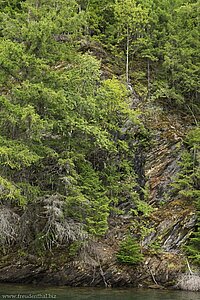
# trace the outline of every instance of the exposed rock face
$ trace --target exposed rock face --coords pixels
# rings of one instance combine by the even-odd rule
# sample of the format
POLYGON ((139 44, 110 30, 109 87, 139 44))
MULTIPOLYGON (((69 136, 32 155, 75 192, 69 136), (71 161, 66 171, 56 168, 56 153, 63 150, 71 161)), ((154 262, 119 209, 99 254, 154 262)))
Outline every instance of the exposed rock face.
POLYGON ((163 250, 170 252, 179 250, 180 246, 184 244, 191 232, 196 220, 193 206, 178 195, 173 193, 171 184, 176 175, 179 170, 178 162, 180 158, 182 147, 182 137, 184 136, 186 129, 178 118, 172 115, 168 115, 166 116, 161 113, 159 114, 155 114, 153 123, 154 141, 152 148, 147 157, 145 168, 146 170, 146 177, 148 178, 150 194, 149 197, 149 202, 153 204, 156 208, 151 217, 154 224, 153 227, 157 229, 144 239, 144 244, 148 244, 152 241, 159 239, 163 250))
POLYGON ((96 247, 95 251, 96 253, 87 254, 87 257, 80 257, 72 261, 66 260, 67 261, 62 260, 65 254, 67 258, 66 252, 53 254, 52 257, 42 261, 35 256, 28 254, 22 258, 14 257, 9 261, 7 256, 6 262, 0 270, 0 281, 2 282, 47 284, 58 285, 81 286, 127 287, 131 286, 135 287, 140 286, 146 287, 154 284, 158 285, 162 284, 167 285, 174 284, 174 278, 181 270, 183 266, 183 258, 176 255, 167 253, 149 257, 145 261, 143 265, 137 266, 130 266, 117 263, 114 257, 112 248, 105 244, 101 244, 96 247))
MULTIPOLYGON (((145 257, 144 262, 138 266, 130 266, 118 263, 116 259, 116 253, 120 242, 133 224, 135 217, 130 214, 121 215, 111 219, 109 229, 107 234, 103 239, 90 243, 85 243, 77 255, 70 258, 67 247, 59 248, 52 248, 53 250, 42 256, 32 254, 16 252, 2 257, 0 264, 0 282, 37 283, 43 283, 60 285, 81 286, 152 286, 160 287, 160 285, 169 286, 175 286, 178 275, 185 271, 186 263, 184 256, 180 252, 181 247, 187 240, 195 224, 196 218, 193 206, 177 195, 173 194, 171 186, 172 179, 177 173, 179 169, 178 163, 182 146, 182 137, 184 136, 186 128, 173 116, 165 116, 162 111, 155 114, 153 110, 152 116, 148 117, 148 122, 147 126, 152 129, 153 142, 147 154, 142 153, 142 149, 139 149, 136 157, 138 160, 135 164, 136 172, 138 175, 138 182, 142 187, 148 181, 149 189, 149 202, 155 208, 149 217, 145 219, 149 232, 142 238, 142 245, 145 257)), ((15 213, 15 217, 18 221, 18 217, 15 213)), ((141 221, 143 216, 139 216, 141 221)), ((182 288, 181 283, 178 287, 182 288)))
POLYGON ((179 289, 191 291, 200 291, 200 277, 199 275, 191 274, 181 274, 178 279, 178 282, 176 286, 179 289))

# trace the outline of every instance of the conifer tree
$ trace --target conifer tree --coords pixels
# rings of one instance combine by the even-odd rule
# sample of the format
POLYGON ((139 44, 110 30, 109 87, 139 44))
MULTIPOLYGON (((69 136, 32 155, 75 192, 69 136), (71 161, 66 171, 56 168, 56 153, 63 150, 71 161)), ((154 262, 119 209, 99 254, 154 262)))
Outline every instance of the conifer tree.
POLYGON ((21 205, 25 207, 30 203, 51 195, 57 195, 65 200, 64 217, 71 218, 84 225, 86 230, 91 234, 101 235, 105 233, 108 227, 107 221, 110 209, 110 204, 113 199, 110 193, 110 181, 106 179, 109 167, 116 164, 113 176, 117 176, 122 164, 127 164, 125 179, 120 178, 120 191, 116 193, 118 198, 122 196, 125 189, 127 197, 134 201, 135 173, 130 171, 132 164, 128 159, 134 155, 130 140, 139 132, 145 132, 138 118, 139 113, 131 110, 128 100, 126 88, 115 78, 102 81, 100 77, 100 62, 92 56, 86 53, 81 53, 79 46, 80 41, 85 33, 86 14, 76 1, 54 0, 47 1, 28 0, 19 2, 10 9, 9 2, 0 13, 1 30, 0 47, 0 59, 1 63, 0 76, 0 133, 0 160, 2 168, 0 172, 1 200, 4 204, 21 205), (122 137, 122 130, 127 119, 135 131, 131 138, 127 131, 127 138, 122 137))

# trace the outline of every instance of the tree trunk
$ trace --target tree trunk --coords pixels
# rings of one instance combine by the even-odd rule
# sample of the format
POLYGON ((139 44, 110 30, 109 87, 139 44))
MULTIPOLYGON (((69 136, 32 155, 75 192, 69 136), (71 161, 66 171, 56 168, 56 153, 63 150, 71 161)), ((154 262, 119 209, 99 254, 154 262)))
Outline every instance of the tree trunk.
POLYGON ((126 80, 128 86, 129 83, 129 29, 127 26, 127 38, 126 53, 126 80))
POLYGON ((147 61, 147 99, 150 99, 150 62, 148 58, 147 61))

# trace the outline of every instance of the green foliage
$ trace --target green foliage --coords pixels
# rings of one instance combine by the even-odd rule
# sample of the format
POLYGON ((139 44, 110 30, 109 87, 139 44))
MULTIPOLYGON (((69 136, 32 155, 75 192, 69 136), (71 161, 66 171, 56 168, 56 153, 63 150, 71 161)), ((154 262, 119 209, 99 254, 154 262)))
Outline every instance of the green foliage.
MULTIPOLYGON (((186 140, 188 144, 191 148, 193 152, 192 171, 192 181, 193 189, 189 188, 189 196, 193 195, 192 196, 194 200, 197 212, 197 221, 195 229, 193 233, 190 238, 190 240, 187 246, 186 247, 186 251, 188 255, 188 257, 192 259, 193 261, 199 265, 200 265, 200 211, 200 128, 196 127, 194 130, 190 131, 188 135, 186 140)), ((186 167, 189 168, 189 165, 186 167)), ((189 171, 188 168, 187 171, 189 171)), ((187 193, 188 195, 188 190, 187 193)))
POLYGON ((149 245, 149 252, 152 254, 158 254, 162 252, 163 251, 162 248, 161 244, 159 240, 157 240, 153 242, 149 245))
MULTIPOLYGON (((178 105, 183 104, 193 112, 198 111, 199 83, 199 1, 193 0, 186 2, 182 0, 171 1, 159 0, 101 0, 41 0, 9 1, 5 0, 0 3, 0 165, 0 199, 3 204, 22 205, 38 200, 42 196, 60 195, 66 201, 62 208, 63 218, 70 218, 83 225, 85 230, 92 235, 101 236, 108 230, 108 218, 110 214, 124 214, 123 204, 128 204, 127 210, 137 216, 141 214, 148 216, 152 209, 140 196, 146 192, 139 185, 135 167, 135 152, 140 145, 145 146, 147 139, 147 133, 140 119, 141 112, 131 109, 131 98, 126 86, 113 76, 103 80, 100 61, 82 48, 85 41, 96 40, 110 53, 113 62, 124 68, 124 63, 129 58, 128 74, 134 89, 140 96, 178 105)), ((174 191, 187 200, 194 202, 199 211, 199 181, 200 177, 199 162, 199 152, 200 130, 196 128, 188 134, 186 141, 186 149, 183 153, 180 165, 181 170, 173 185, 174 191)), ((135 264, 143 260, 138 245, 134 239, 128 236, 122 244, 117 257, 120 262, 135 264)), ((198 259, 199 220, 196 231, 191 238, 190 253, 194 259, 198 259)), ((140 230, 142 238, 150 229, 142 225, 140 230)), ((44 243, 42 234, 38 233, 38 241, 44 243)), ((112 62, 102 59, 103 66, 112 62)), ((120 71, 121 79, 125 75, 120 71)), ((72 246, 71 252, 75 251, 72 246)))
POLYGON ((138 1, 132 0, 101 1, 101 5, 94 0, 92 1, 80 1, 86 4, 82 6, 88 12, 89 29, 91 29, 91 35, 102 42, 104 46, 112 52, 121 65, 125 62, 128 50, 129 62, 129 74, 135 90, 139 95, 144 97, 148 96, 153 101, 159 101, 180 107, 185 107, 189 104, 193 110, 198 112, 199 84, 199 33, 200 31, 198 18, 200 6, 199 0, 191 0, 186 3, 184 0, 168 1, 162 0, 156 1, 150 0, 146 1, 142 0, 138 1))
POLYGON ((25 0, 27 1, 5 1, 1 4, 0 21, 0 59, 1 63, 0 76, 0 160, 1 168, 0 173, 1 183, 0 198, 5 203, 16 200, 16 204, 24 204, 34 201, 43 196, 58 194, 65 199, 64 213, 63 217, 73 219, 83 224, 88 233, 99 236, 105 234, 108 227, 108 217, 112 206, 116 206, 119 201, 129 201, 133 203, 138 199, 136 177, 132 160, 134 153, 133 141, 139 134, 143 135, 145 131, 139 118, 140 112, 130 109, 130 103, 126 87, 114 77, 106 80, 101 80, 100 61, 88 54, 79 52, 79 48, 89 23, 93 32, 104 34, 110 20, 106 15, 108 11, 114 23, 113 1, 104 1, 100 4, 96 1, 55 0, 45 1, 25 0), (99 12, 100 8, 104 8, 101 16, 99 12))
POLYGON ((200 146, 200 132, 199 127, 194 128, 196 129, 191 130, 188 134, 186 138, 186 144, 187 150, 183 151, 180 163, 179 164, 181 168, 179 173, 177 177, 172 185, 174 189, 178 191, 179 194, 188 199, 192 200, 198 204, 199 199, 200 195, 199 190, 200 182, 200 166, 199 168, 200 160, 199 154, 200 146))
POLYGON ((117 257, 118 261, 122 263, 131 264, 137 264, 143 261, 143 256, 141 252, 140 247, 136 240, 130 236, 127 236, 124 241, 121 242, 119 252, 118 250, 117 257))
POLYGON ((4 200, 16 202, 23 206, 26 204, 26 199, 23 197, 19 188, 17 188, 15 184, 0 176, 0 200, 2 201, 4 200))
POLYGON ((80 241, 76 241, 72 243, 71 243, 69 247, 69 249, 68 256, 73 259, 78 253, 79 252, 82 245, 80 241))
POLYGON ((85 224, 88 232, 97 235, 101 235, 105 233, 108 227, 107 220, 109 213, 109 200, 107 196, 104 188, 100 180, 97 172, 93 169, 92 165, 80 160, 78 164, 78 170, 77 179, 71 187, 71 191, 70 196, 68 200, 68 214, 73 217, 85 224), (76 190, 73 189, 76 187, 76 190))
POLYGON ((195 232, 191 235, 189 243, 184 247, 184 249, 188 257, 189 258, 194 262, 192 263, 198 264, 196 265, 200 266, 200 225, 199 220, 200 216, 198 214, 198 219, 197 228, 195 232))
POLYGON ((116 2, 115 0, 114 11, 116 20, 118 28, 117 27, 118 33, 118 43, 121 43, 127 36, 128 35, 131 40, 131 46, 135 52, 136 45, 138 45, 142 40, 144 32, 145 34, 145 29, 148 23, 148 9, 136 1, 128 0, 123 1, 121 0, 117 0, 116 2))
POLYGON ((0 161, 2 166, 7 167, 11 169, 15 169, 19 171, 25 167, 28 167, 37 162, 41 159, 41 157, 35 153, 31 151, 30 150, 27 146, 15 141, 11 141, 5 140, 0 136, 0 161))
POLYGON ((186 245, 185 249, 187 253, 189 258, 190 258, 196 263, 200 264, 200 258, 199 254, 200 248, 199 249, 200 241, 200 129, 198 126, 189 132, 186 138, 186 142, 187 150, 183 151, 182 158, 180 164, 181 169, 175 181, 172 185, 175 190, 183 197, 188 201, 190 201, 195 205, 197 213, 197 221, 196 226, 193 233, 190 238, 188 245, 186 245))
POLYGON ((85 34, 88 34, 92 36, 97 40, 107 38, 108 32, 109 32, 108 28, 112 27, 113 22, 114 24, 114 20, 113 7, 115 0, 100 0, 102 1, 94 0, 77 0, 80 5, 81 9, 85 11, 86 15, 87 25, 85 28, 85 34))
POLYGON ((161 99, 175 105, 186 104, 190 103, 195 111, 198 109, 199 81, 199 69, 198 65, 199 57, 199 32, 198 12, 199 8, 199 1, 190 1, 186 3, 183 1, 174 1, 169 3, 165 2, 167 4, 162 3, 156 13, 158 18, 158 23, 153 25, 152 30, 152 34, 157 36, 158 40, 157 56, 161 61, 159 75, 157 80, 153 82, 152 90, 153 98, 156 99, 161 99), (161 32, 158 34, 158 29, 161 32))
MULTIPOLYGON (((124 64, 128 41, 130 64, 130 77, 137 92, 143 96, 149 91, 151 99, 185 103, 187 98, 192 109, 196 104, 198 93, 198 63, 199 53, 197 49, 199 44, 197 14, 199 7, 199 1, 185 2, 181 0, 173 1, 147 1, 81 0, 19 1, 3 1, 0 5, 0 59, 1 63, 0 76, 0 151, 1 199, 5 201, 16 200, 20 203, 31 201, 42 195, 58 193, 66 199, 66 207, 65 216, 71 217, 84 224, 90 234, 103 235, 108 227, 108 218, 110 211, 120 211, 120 203, 128 202, 135 215, 143 214, 147 216, 151 211, 151 207, 144 201, 140 199, 137 176, 134 169, 134 153, 139 143, 144 143, 146 132, 140 120, 140 112, 130 109, 130 99, 126 87, 114 77, 106 80, 101 79, 101 62, 89 54, 79 52, 82 41, 91 37, 102 42, 109 51, 124 64), (146 70, 149 66, 148 75, 146 70)), ((187 151, 183 153, 180 173, 173 186, 181 196, 197 202, 199 195, 199 132, 197 128, 187 139, 187 151)))
POLYGON ((152 206, 150 205, 146 202, 139 199, 135 201, 136 207, 136 209, 132 209, 132 211, 136 216, 140 213, 142 213, 145 217, 146 215, 146 217, 150 215, 150 214, 153 210, 152 206))

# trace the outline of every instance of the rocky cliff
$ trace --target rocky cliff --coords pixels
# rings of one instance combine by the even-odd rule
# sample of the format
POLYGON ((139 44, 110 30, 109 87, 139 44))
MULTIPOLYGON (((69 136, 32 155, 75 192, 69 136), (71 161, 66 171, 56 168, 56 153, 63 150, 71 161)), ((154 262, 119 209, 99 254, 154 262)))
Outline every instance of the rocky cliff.
MULTIPOLYGON (((188 129, 185 120, 172 113, 166 112, 162 107, 149 107, 146 103, 142 108, 148 116, 144 121, 145 125, 151 131, 151 142, 147 150, 140 149, 135 163, 138 175, 148 189, 148 202, 151 206, 151 212, 147 215, 135 216, 129 212, 109 218, 109 229, 105 237, 90 241, 85 236, 81 245, 74 251, 66 246, 58 247, 52 246, 41 253, 34 253, 34 248, 29 252, 23 251, 16 247, 1 257, 0 268, 0 282, 36 283, 78 286, 102 286, 111 287, 132 286, 169 287, 177 285, 177 276, 187 271, 186 259, 181 251, 195 224, 196 217, 194 207, 179 196, 173 193, 171 185, 173 179, 179 170, 179 163, 183 137, 188 129), (140 236, 142 250, 144 255, 144 261, 138 265, 130 265, 117 262, 116 255, 120 243, 124 238, 129 230, 133 235, 140 236)), ((34 222, 33 226, 41 226, 41 220, 37 220, 37 209, 32 207, 26 220, 29 224, 32 215, 34 222)), ((11 208, 7 210, 7 215, 14 223, 20 218, 11 208)), ((8 231, 8 227, 4 223, 4 229, 8 231)))

